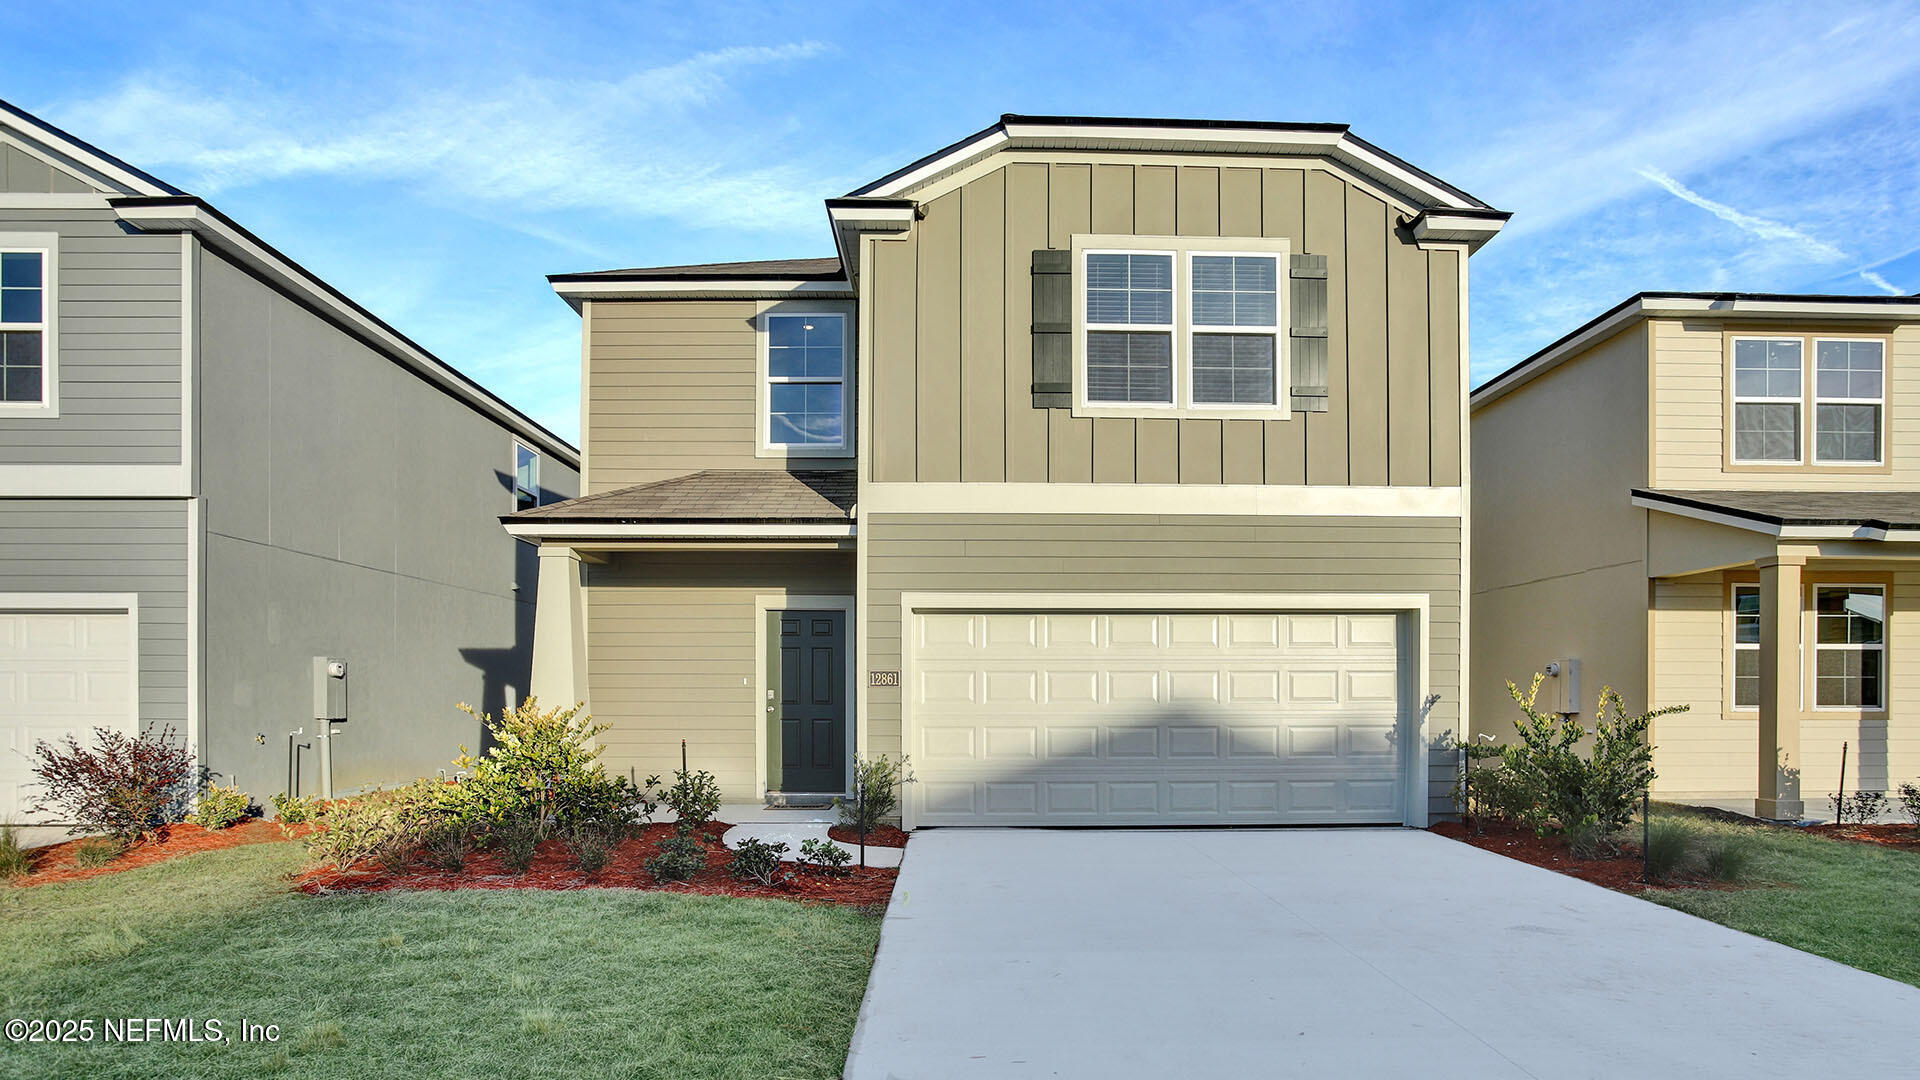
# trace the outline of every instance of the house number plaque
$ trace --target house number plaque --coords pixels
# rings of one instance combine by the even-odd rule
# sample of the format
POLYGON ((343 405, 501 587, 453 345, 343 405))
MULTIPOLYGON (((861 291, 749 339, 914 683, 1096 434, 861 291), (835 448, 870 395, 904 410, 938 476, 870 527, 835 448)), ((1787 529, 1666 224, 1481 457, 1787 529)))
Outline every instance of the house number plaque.
POLYGON ((873 687, 896 687, 900 685, 900 671, 884 671, 876 670, 869 673, 869 685, 873 687))

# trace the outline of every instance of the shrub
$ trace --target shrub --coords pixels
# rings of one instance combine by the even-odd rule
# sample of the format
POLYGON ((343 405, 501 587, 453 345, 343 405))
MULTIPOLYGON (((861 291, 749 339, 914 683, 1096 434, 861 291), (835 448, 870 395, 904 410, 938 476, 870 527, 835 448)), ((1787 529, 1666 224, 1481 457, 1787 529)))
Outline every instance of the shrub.
POLYGON ((1910 782, 1900 784, 1898 791, 1899 801, 1904 811, 1910 820, 1916 827, 1920 827, 1920 787, 1910 782))
POLYGON ((853 858, 852 854, 829 839, 810 838, 802 842, 800 850, 801 861, 824 873, 835 874, 844 873, 853 858))
POLYGON ((1651 879, 1658 882, 1669 881, 1690 864, 1696 835, 1690 825, 1671 819, 1656 819, 1649 827, 1645 852, 1646 865, 1651 879))
POLYGON ((1577 859, 1603 859, 1619 855, 1620 848, 1613 838, 1617 830, 1611 830, 1597 822, 1589 820, 1566 828, 1570 854, 1577 859))
POLYGON ((253 809, 251 796, 234 786, 210 785, 200 796, 194 812, 187 816, 187 820, 209 830, 219 830, 227 828, 251 815, 253 809))
POLYGON ((483 722, 494 745, 478 756, 463 748, 455 764, 471 774, 456 788, 466 816, 476 823, 492 825, 518 819, 531 820, 540 840, 547 837, 570 807, 584 803, 595 807, 621 799, 632 801, 630 784, 609 778, 597 759, 602 749, 594 745, 595 738, 609 729, 609 725, 595 723, 576 707, 541 711, 534 697, 495 718, 463 704, 459 707, 483 722))
POLYGON ((113 837, 95 837, 81 842, 74 849, 73 856, 75 865, 82 869, 93 869, 107 865, 124 853, 125 843, 113 837))
POLYGON ((284 825, 297 825, 309 822, 319 817, 323 809, 319 799, 309 796, 295 796, 284 793, 279 793, 270 797, 269 803, 277 820, 284 825))
MULTIPOLYGON (((673 811, 681 824, 693 827, 704 825, 712 821, 721 804, 721 793, 715 778, 705 770, 689 773, 683 769, 675 772, 676 781, 673 785, 660 791, 657 796, 658 803, 673 811)), ((650 784, 658 781, 650 777, 650 784)))
POLYGON ((325 828, 308 839, 308 852, 333 863, 340 871, 370 859, 397 873, 416 855, 435 829, 463 824, 457 815, 449 810, 445 800, 445 786, 431 780, 420 780, 402 788, 375 792, 334 803, 327 812, 325 828))
POLYGON ((606 868, 613 860, 616 848, 625 831, 613 831, 603 825, 592 823, 581 823, 573 826, 564 834, 564 841, 574 866, 589 874, 596 873, 606 868))
POLYGON ((644 864, 645 869, 659 883, 689 880, 706 867, 707 858, 704 847, 690 823, 682 822, 677 826, 675 835, 662 843, 657 854, 644 864))
POLYGON ((442 819, 427 826, 420 843, 420 853, 428 864, 438 869, 456 873, 463 870, 473 846, 473 831, 465 822, 452 819, 442 819))
POLYGON ((50 812, 73 824, 73 834, 104 832, 125 844, 163 829, 178 819, 179 803, 187 789, 194 756, 175 739, 172 727, 145 731, 136 738, 105 727, 94 728, 95 748, 83 747, 71 734, 55 745, 41 740, 34 748, 35 771, 45 796, 34 812, 50 812))
POLYGON ((787 875, 783 872, 781 856, 789 850, 789 845, 784 842, 769 843, 749 836, 736 847, 729 869, 734 878, 757 883, 764 886, 773 886, 782 882, 787 875))
POLYGON ((1837 795, 1831 800, 1836 810, 1836 821, 1842 823, 1850 819, 1856 823, 1864 825, 1874 823, 1887 809, 1887 798, 1884 792, 1862 790, 1842 801, 1837 795))
POLYGON ((896 763, 883 754, 876 757, 861 757, 856 759, 854 771, 856 800, 837 800, 842 825, 855 828, 863 826, 870 831, 883 821, 897 816, 902 785, 915 782, 908 759, 904 756, 896 763))
POLYGON ((10 823, 0 826, 0 880, 9 880, 26 875, 32 869, 32 854, 21 845, 17 827, 10 823))
POLYGON ((1746 877, 1753 859, 1753 846, 1745 838, 1734 836, 1712 835, 1703 838, 1698 846, 1700 861, 1707 874, 1715 880, 1723 882, 1738 882, 1746 877))
POLYGON ((529 870, 536 854, 541 837, 539 826, 530 817, 506 822, 494 828, 492 835, 498 841, 504 862, 509 870, 516 874, 524 874, 529 870))

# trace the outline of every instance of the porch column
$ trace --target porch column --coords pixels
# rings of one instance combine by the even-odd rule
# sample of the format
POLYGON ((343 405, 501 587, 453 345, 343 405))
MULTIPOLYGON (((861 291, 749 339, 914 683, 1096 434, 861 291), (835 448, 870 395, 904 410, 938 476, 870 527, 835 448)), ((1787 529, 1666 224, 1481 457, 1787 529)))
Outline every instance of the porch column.
POLYGON ((529 692, 548 709, 563 708, 582 702, 591 711, 587 673, 585 602, 581 581, 581 557, 572 547, 543 544, 539 549, 534 639, 529 692))
POLYGON ((1797 819, 1804 813, 1800 785, 1800 742, 1801 684, 1800 634, 1804 555, 1775 555, 1755 560, 1759 575, 1760 625, 1759 674, 1757 817, 1776 820, 1797 819))

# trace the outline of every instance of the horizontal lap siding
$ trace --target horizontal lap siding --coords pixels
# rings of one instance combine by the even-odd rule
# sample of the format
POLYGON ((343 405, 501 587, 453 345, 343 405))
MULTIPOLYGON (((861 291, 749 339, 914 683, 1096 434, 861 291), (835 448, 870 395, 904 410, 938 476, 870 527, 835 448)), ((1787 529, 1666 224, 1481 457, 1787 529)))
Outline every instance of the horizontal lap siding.
POLYGON ((178 464, 181 444, 181 239, 178 235, 128 233, 108 209, 34 210, 0 209, 0 233, 58 233, 55 323, 58 345, 58 417, 0 415, 0 463, 45 465, 178 464))
MULTIPOLYGON (((758 421, 756 386, 758 355, 757 316, 771 304, 747 300, 681 300, 677 301, 594 301, 588 306, 587 437, 589 441, 591 493, 680 476, 700 470, 799 467, 845 467, 847 459, 787 460, 757 457, 758 421)), ((851 305, 843 301, 796 301, 796 309, 847 312, 851 322, 851 305)))
POLYGON ((909 239, 877 243, 869 296, 874 306, 874 479, 883 482, 977 480, 1078 482, 1456 485, 1460 481, 1458 254, 1416 248, 1394 224, 1401 209, 1325 170, 1014 161, 931 201, 909 239), (1289 237, 1293 251, 1328 255, 1331 412, 1272 420, 1086 418, 1031 407, 1030 271, 1032 250, 1070 248, 1074 234, 1289 237))
MULTIPOLYGON (((1460 528, 1454 519, 1087 516, 876 515, 865 519, 868 596, 864 612, 868 670, 899 670, 902 665, 900 598, 904 592, 1023 592, 1422 593, 1430 595, 1431 691, 1440 696, 1427 721, 1431 737, 1457 730, 1460 714, 1460 528)), ((865 750, 898 755, 901 751, 901 688, 868 688, 865 750)), ((1435 754, 1432 813, 1446 812, 1451 757, 1435 754)))
POLYGON ((763 727, 763 688, 757 684, 755 597, 764 594, 853 595, 852 553, 728 553, 628 553, 587 569, 589 687, 596 719, 613 727, 601 737, 607 768, 619 774, 666 774, 679 767, 680 739, 687 738, 690 767, 714 772, 728 800, 750 800, 755 793, 755 742, 763 727))
POLYGON ((57 500, 0 500, 0 593, 137 593, 140 629, 140 717, 145 726, 169 725, 186 734, 187 640, 187 514, 184 500, 57 500))
POLYGON ((1715 577, 1655 582, 1653 592, 1652 640, 1654 708, 1686 704, 1688 711, 1658 719, 1654 729, 1656 779, 1655 794, 1673 798, 1722 801, 1754 798, 1757 779, 1757 720, 1753 713, 1734 713, 1727 709, 1726 610, 1725 585, 1715 577))

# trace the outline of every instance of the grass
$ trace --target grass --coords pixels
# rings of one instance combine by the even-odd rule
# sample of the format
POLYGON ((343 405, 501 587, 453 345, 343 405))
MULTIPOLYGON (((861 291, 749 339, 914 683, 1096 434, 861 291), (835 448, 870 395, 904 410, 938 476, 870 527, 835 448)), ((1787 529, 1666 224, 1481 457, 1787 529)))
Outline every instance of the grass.
POLYGON ((193 855, 79 882, 0 890, 0 988, 9 1016, 220 1018, 232 1041, 226 1044, 14 1045, 0 1050, 0 1075, 104 1078, 156 1076, 345 1078, 379 1074, 415 1077, 836 1077, 842 1068, 878 934, 878 916, 839 907, 615 890, 421 892, 311 898, 288 890, 285 876, 303 861, 297 844, 270 843, 193 855), (241 1020, 281 1026, 278 1043, 241 1042, 241 1020))
POLYGON ((1920 910, 1920 855, 1818 836, 1783 827, 1759 827, 1721 822, 1675 809, 1655 812, 1654 825, 1677 818, 1708 840, 1730 839, 1739 845, 1748 887, 1736 890, 1653 890, 1647 898, 1694 915, 1900 981, 1920 986, 1920 922, 1913 913, 1920 910))

